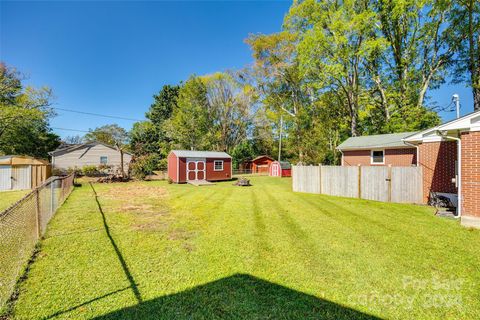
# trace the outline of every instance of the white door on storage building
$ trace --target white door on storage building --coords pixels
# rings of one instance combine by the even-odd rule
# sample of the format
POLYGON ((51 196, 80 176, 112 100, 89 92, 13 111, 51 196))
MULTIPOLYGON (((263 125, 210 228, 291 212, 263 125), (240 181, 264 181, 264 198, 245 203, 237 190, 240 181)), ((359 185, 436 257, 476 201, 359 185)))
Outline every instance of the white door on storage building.
POLYGON ((11 166, 0 166, 0 190, 10 190, 11 188, 11 166))
POLYGON ((18 166, 14 166, 12 170, 12 189, 17 190, 30 189, 31 187, 31 166, 27 165, 20 165, 18 166))

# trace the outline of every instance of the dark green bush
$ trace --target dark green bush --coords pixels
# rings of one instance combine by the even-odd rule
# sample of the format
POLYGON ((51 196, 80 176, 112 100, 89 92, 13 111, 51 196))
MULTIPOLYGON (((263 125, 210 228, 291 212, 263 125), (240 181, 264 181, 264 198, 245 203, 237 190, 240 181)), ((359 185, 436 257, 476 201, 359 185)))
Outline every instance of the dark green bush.
POLYGON ((158 156, 159 155, 152 154, 136 157, 130 164, 130 171, 131 175, 137 179, 143 180, 146 176, 152 174, 153 171, 158 169, 160 160, 158 156))
POLYGON ((82 170, 84 175, 88 177, 92 177, 97 176, 99 175, 99 171, 97 167, 98 166, 92 165, 87 165, 82 168, 82 170))

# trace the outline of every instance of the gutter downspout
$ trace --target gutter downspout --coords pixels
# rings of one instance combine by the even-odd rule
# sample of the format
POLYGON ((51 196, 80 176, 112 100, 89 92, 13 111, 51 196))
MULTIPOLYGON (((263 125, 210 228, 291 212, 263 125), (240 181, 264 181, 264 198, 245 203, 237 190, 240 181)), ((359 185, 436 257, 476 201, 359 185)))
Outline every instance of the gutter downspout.
POLYGON ((458 183, 457 189, 458 193, 457 197, 458 201, 457 216, 454 218, 460 218, 462 214, 462 190, 461 185, 462 187, 461 178, 461 140, 460 138, 446 135, 442 135, 440 131, 440 136, 446 139, 449 139, 457 141, 457 158, 458 174, 457 176, 458 180, 457 185, 458 183))
POLYGON ((416 148, 416 165, 418 168, 419 164, 419 145, 416 145, 411 143, 404 140, 402 140, 406 145, 411 146, 416 148))
POLYGON ((344 164, 344 155, 342 150, 338 149, 341 154, 341 166, 345 165, 344 164))

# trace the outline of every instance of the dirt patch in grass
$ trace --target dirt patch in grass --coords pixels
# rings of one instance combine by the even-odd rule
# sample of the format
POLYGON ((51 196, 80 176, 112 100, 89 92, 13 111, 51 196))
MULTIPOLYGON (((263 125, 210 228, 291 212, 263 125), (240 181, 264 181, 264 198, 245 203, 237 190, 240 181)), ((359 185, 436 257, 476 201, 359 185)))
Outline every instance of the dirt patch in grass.
POLYGON ((167 191, 165 188, 157 186, 147 186, 139 184, 131 184, 126 186, 111 188, 106 191, 101 193, 101 195, 107 198, 115 200, 131 199, 136 198, 149 198, 162 197, 162 198, 167 196, 167 191))
POLYGON ((191 238, 195 235, 193 232, 190 232, 180 228, 177 228, 170 231, 167 237, 170 240, 187 240, 191 238))

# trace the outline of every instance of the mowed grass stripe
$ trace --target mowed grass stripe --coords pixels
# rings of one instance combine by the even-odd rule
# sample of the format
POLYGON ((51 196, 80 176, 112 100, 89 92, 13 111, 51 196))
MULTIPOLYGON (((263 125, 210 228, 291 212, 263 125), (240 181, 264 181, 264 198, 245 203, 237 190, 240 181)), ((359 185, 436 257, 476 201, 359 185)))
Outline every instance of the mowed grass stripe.
POLYGON ((23 319, 42 319, 52 315, 57 319, 123 319, 253 318, 354 319, 372 315, 393 319, 410 318, 428 319, 449 318, 476 319, 480 310, 479 283, 480 248, 464 243, 480 243, 480 232, 462 229, 457 223, 433 217, 427 208, 417 206, 386 204, 376 202, 291 192, 291 179, 251 177, 253 187, 241 188, 227 182, 208 187, 199 187, 153 182, 95 185, 112 237, 123 257, 143 299, 142 303, 138 303, 106 233, 92 194, 85 185, 76 189, 52 221, 42 246, 42 251, 21 291, 14 318, 23 319), (445 280, 454 277, 466 280, 458 292, 462 298, 462 307, 425 308, 420 299, 435 291, 403 288, 402 280, 405 275, 431 282, 433 275, 445 280), (411 310, 397 304, 386 305, 373 300, 359 301, 357 297, 371 294, 396 295, 401 298, 417 297, 411 310))

